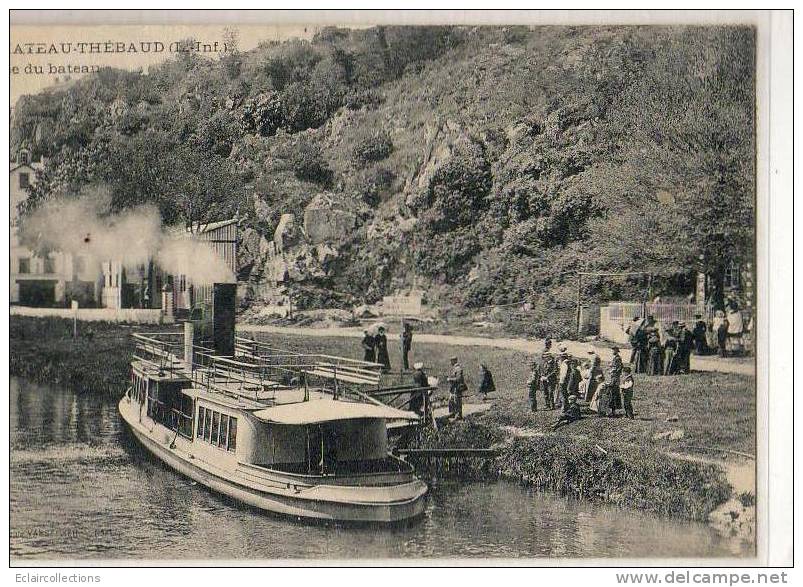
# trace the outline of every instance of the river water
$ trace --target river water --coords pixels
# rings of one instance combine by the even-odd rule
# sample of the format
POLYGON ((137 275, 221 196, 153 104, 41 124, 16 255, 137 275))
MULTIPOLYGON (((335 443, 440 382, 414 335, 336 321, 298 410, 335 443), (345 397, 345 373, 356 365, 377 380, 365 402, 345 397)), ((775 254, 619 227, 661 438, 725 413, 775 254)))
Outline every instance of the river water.
POLYGON ((530 558, 557 557, 702 557, 750 555, 740 544, 723 538, 706 525, 669 521, 643 514, 536 493, 509 483, 434 483, 424 517, 408 526, 397 528, 343 527, 302 523, 258 512, 212 493, 161 465, 137 447, 116 413, 116 401, 12 378, 10 387, 11 487, 10 543, 12 560, 41 559, 246 559, 471 557, 530 558))

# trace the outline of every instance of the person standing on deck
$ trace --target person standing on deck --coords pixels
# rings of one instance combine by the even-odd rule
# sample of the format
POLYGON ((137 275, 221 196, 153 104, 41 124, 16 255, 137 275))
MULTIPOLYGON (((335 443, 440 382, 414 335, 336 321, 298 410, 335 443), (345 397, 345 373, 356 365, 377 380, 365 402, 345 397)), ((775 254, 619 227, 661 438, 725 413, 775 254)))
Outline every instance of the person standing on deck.
POLYGON ((413 379, 416 389, 411 394, 409 409, 414 412, 423 417, 425 414, 425 394, 427 394, 429 385, 428 378, 423 368, 424 366, 422 362, 416 362, 414 365, 413 379))
POLYGON ((634 419, 633 408, 632 404, 634 381, 631 371, 631 367, 629 365, 623 366, 623 370, 620 388, 621 388, 623 402, 625 414, 626 417, 630 419, 634 419))
POLYGON ((379 327, 378 333, 375 337, 376 357, 376 362, 383 365, 382 371, 386 373, 390 371, 391 367, 387 346, 387 339, 384 327, 379 327))
POLYGON ((480 381, 479 392, 483 397, 483 401, 487 401, 488 394, 493 393, 496 389, 492 374, 485 364, 481 364, 480 371, 480 381))
POLYGON ((692 335, 694 346, 694 350, 697 355, 704 355, 708 354, 708 346, 706 334, 707 334, 707 323, 702 319, 702 315, 698 313, 694 315, 696 320, 692 335))
POLYGON ((361 342, 361 345, 364 351, 364 356, 363 360, 367 362, 374 363, 376 362, 375 344, 375 337, 370 334, 368 330, 364 330, 364 336, 361 342))
POLYGON ((401 344, 403 367, 405 371, 409 369, 409 362, 408 355, 411 349, 413 334, 411 324, 405 321, 403 324, 403 330, 400 336, 401 340, 401 344))
POLYGON ((623 362, 620 355, 620 350, 616 345, 611 348, 613 354, 609 370, 609 385, 611 396, 611 411, 615 414, 617 410, 622 409, 622 399, 620 393, 620 382, 623 366, 623 362))
POLYGON ((545 409, 550 410, 555 409, 554 400, 554 391, 557 381, 557 365, 553 356, 547 352, 543 352, 539 368, 539 386, 545 401, 545 409))
POLYGON ((457 357, 450 357, 451 369, 451 373, 447 379, 450 385, 449 414, 459 419, 463 419, 462 406, 463 395, 467 390, 467 386, 464 377, 463 369, 459 362, 457 357))

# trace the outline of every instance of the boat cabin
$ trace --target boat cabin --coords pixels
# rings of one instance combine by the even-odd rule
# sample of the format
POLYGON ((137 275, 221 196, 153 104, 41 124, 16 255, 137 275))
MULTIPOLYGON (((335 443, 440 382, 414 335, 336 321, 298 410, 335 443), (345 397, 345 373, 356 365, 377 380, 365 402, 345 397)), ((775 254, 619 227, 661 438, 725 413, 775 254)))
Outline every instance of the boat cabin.
POLYGON ((387 420, 415 420, 415 415, 389 406, 335 399, 329 394, 307 391, 307 401, 298 401, 293 394, 288 394, 289 402, 270 405, 240 396, 223 394, 196 386, 186 376, 149 369, 135 363, 133 367, 134 378, 131 389, 131 399, 142 406, 141 413, 193 443, 192 451, 195 458, 233 467, 242 464, 302 476, 334 476, 400 472, 409 468, 407 464, 388 456, 387 420))

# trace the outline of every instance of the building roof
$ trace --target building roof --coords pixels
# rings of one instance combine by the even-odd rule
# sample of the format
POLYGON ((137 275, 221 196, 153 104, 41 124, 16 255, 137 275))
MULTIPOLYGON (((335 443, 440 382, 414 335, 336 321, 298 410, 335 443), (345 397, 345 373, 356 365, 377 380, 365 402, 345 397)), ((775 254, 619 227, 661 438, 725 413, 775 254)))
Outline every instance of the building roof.
MULTIPOLYGON (((204 234, 238 222, 238 218, 233 218, 226 220, 211 222, 202 227, 196 234, 204 234)), ((177 236, 185 234, 190 234, 190 229, 181 225, 174 226, 168 230, 168 232, 177 236)))
POLYGON ((418 416, 414 413, 400 410, 392 407, 366 403, 361 403, 346 401, 337 401, 333 399, 316 400, 276 406, 257 411, 253 413, 255 417, 264 422, 289 425, 301 425, 353 419, 390 419, 417 420, 418 416))
POLYGON ((23 167, 29 168, 33 171, 43 167, 42 163, 38 162, 28 163, 22 163, 22 164, 15 162, 10 162, 10 173, 15 171, 23 167))

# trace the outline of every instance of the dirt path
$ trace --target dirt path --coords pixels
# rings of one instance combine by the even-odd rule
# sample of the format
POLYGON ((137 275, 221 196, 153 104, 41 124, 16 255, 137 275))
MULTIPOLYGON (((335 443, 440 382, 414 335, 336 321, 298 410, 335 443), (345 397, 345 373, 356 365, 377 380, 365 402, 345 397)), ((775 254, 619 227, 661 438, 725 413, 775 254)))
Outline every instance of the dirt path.
MULTIPOLYGON (((459 346, 481 346, 519 351, 534 354, 543 350, 543 341, 532 341, 520 338, 489 338, 438 334, 416 333, 414 342, 443 344, 459 346)), ((361 338, 363 334, 363 327, 336 327, 318 328, 284 327, 265 325, 246 325, 242 324, 237 327, 238 332, 243 334, 256 332, 297 335, 316 337, 338 337, 361 338)), ((746 375, 755 375, 754 362, 735 359, 722 359, 718 357, 699 357, 692 355, 691 360, 691 369, 701 371, 708 371, 746 375)), ((556 342, 554 348, 560 345, 565 345, 569 353, 578 356, 584 355, 590 350, 595 350, 604 362, 610 360, 612 354, 609 348, 591 343, 572 341, 556 342)))

